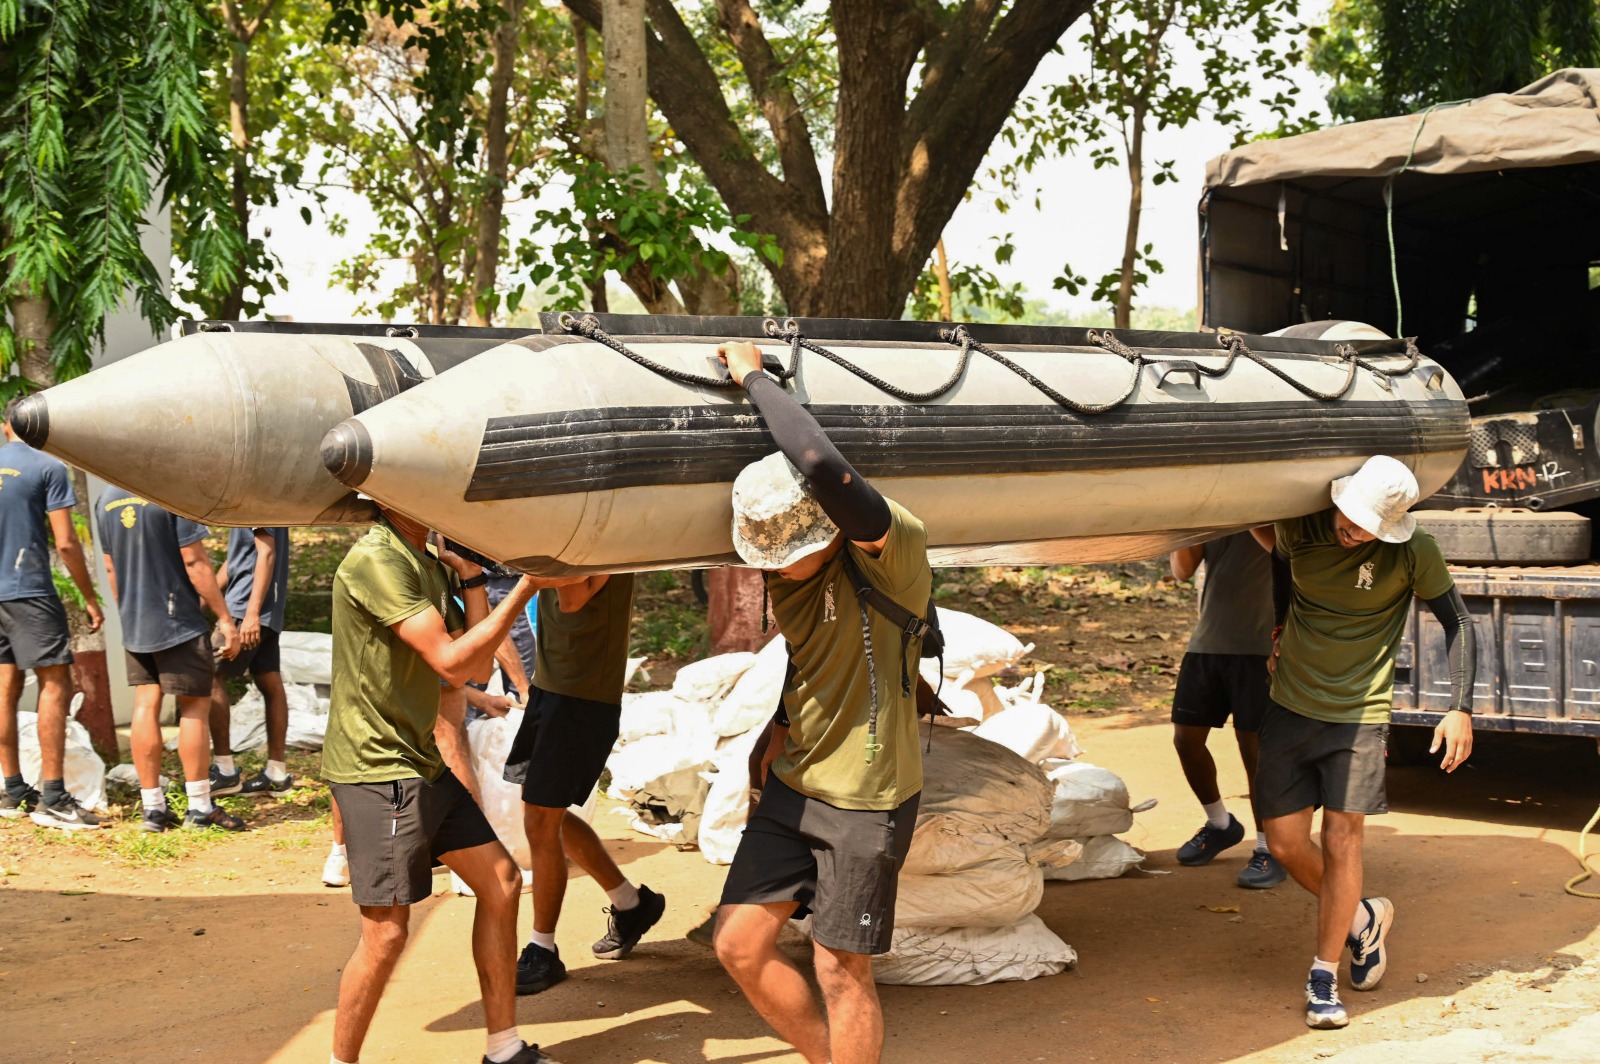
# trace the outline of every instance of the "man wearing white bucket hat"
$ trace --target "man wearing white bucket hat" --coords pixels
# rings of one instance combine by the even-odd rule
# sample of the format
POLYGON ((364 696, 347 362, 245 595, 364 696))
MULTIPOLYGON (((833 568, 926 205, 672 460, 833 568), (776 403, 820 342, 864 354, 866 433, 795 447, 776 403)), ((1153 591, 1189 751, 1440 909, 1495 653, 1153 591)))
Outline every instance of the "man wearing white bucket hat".
POLYGON ((1412 471, 1394 458, 1376 455, 1355 474, 1332 482, 1330 510, 1277 523, 1274 563, 1275 616, 1272 701, 1260 730, 1260 764, 1253 787, 1271 851, 1301 885, 1318 896, 1318 946, 1306 987, 1308 1026, 1325 1029, 1344 1027, 1349 1022, 1338 996, 1336 972, 1341 953, 1349 947, 1351 984, 1358 990, 1375 989, 1387 966, 1386 936, 1393 924, 1396 907, 1385 897, 1362 898, 1362 846, 1365 815, 1386 813, 1385 756, 1396 656, 1413 596, 1423 599, 1445 630, 1452 681, 1450 708, 1436 730, 1433 751, 1444 750, 1441 768, 1451 772, 1469 757, 1472 745, 1471 702, 1476 660, 1472 622, 1435 541, 1407 511, 1420 494, 1412 471), (1321 848, 1310 840, 1315 808, 1323 808, 1321 848))
POLYGON ((782 451, 746 467, 733 484, 733 543, 745 562, 764 571, 774 616, 790 650, 791 669, 773 741, 780 749, 733 860, 721 900, 715 942, 718 957, 762 1016, 812 1064, 874 1064, 881 1056, 884 1022, 872 975, 871 955, 887 951, 893 929, 897 879, 914 829, 922 779, 914 678, 932 587, 924 527, 916 517, 879 494, 841 455, 808 412, 761 368, 761 355, 752 343, 727 343, 719 351, 782 451), (815 969, 828 1012, 824 1019, 800 970, 776 948, 779 931, 801 909, 812 910, 815 969))

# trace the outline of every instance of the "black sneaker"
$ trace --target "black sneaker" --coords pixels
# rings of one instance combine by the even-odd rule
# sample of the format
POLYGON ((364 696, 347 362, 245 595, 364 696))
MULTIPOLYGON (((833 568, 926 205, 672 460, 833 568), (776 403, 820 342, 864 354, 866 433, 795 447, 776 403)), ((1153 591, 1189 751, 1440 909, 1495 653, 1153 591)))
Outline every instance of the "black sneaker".
MULTIPOLYGON (((283 797, 293 789, 293 775, 280 779, 272 779, 263 771, 244 781, 239 792, 246 796, 257 796, 270 795, 276 797, 283 797)), ((212 794, 218 793, 214 789, 212 794)))
POLYGON ((223 774, 214 762, 210 767, 209 776, 211 787, 210 795, 214 798, 240 794, 243 788, 242 779, 242 770, 237 770, 231 774, 223 774))
POLYGON ((68 793, 53 805, 39 802, 29 815, 35 824, 69 831, 94 830, 110 826, 97 815, 83 808, 76 798, 68 793))
POLYGON ((0 816, 9 819, 21 819, 29 815, 42 802, 40 792, 30 786, 21 797, 14 797, 7 791, 0 789, 0 816))
POLYGON ((609 906, 605 910, 609 915, 608 932, 592 945, 594 956, 601 959, 624 959, 644 936, 659 920, 664 913, 665 897, 642 885, 638 889, 640 900, 638 906, 621 911, 609 906))
MULTIPOLYGON (((504 1064, 558 1064, 553 1059, 542 1053, 537 1045, 524 1043, 522 1049, 504 1064)), ((485 1055, 482 1059, 484 1064, 494 1064, 485 1055)))
POLYGON ((1176 859, 1183 866, 1199 866, 1209 863, 1220 853, 1242 841, 1245 834, 1244 826, 1230 813, 1227 828, 1215 828, 1208 822, 1186 843, 1177 851, 1176 859))
POLYGON ((200 814, 191 808, 184 816, 182 826, 189 829, 204 829, 215 828, 229 832, 240 832, 245 830, 245 824, 241 819, 230 814, 217 805, 209 813, 200 814))
POLYGON ((158 809, 144 809, 140 830, 149 833, 159 833, 171 829, 179 827, 183 824, 183 819, 174 813, 168 807, 164 806, 158 809))
MULTIPOLYGON (((524 996, 539 993, 565 980, 567 976, 567 969, 557 953, 530 942, 525 946, 518 960, 516 990, 517 995, 524 996)), ((545 1059, 536 1056, 532 1060, 545 1059)), ((536 1054, 538 1047, 533 1047, 536 1054)))

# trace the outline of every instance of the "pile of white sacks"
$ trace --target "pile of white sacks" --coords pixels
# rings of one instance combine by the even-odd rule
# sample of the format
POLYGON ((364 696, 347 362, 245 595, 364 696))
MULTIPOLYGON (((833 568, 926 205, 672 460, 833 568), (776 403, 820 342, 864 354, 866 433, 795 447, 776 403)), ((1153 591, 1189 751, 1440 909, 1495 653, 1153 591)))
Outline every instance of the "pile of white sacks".
MULTIPOLYGON (((1134 813, 1123 781, 1110 772, 1075 759, 1082 753, 1065 719, 1040 700, 1042 674, 1011 688, 995 685, 995 675, 1017 664, 1032 649, 1002 629, 977 617, 940 609, 947 646, 941 698, 965 728, 936 727, 924 757, 925 779, 915 833, 901 877, 892 949, 874 962, 878 982, 923 985, 975 984, 1056 974, 1075 964, 1077 954, 1034 915, 1047 879, 1108 878, 1138 866, 1143 855, 1114 835, 1132 827, 1134 813)), ((781 638, 758 653, 721 655, 684 667, 670 691, 625 695, 619 743, 609 762, 611 797, 623 800, 637 830, 686 847, 696 844, 709 862, 731 862, 748 813, 748 757, 776 705, 786 666, 781 638)), ((938 661, 923 662, 928 682, 939 685, 938 661)))

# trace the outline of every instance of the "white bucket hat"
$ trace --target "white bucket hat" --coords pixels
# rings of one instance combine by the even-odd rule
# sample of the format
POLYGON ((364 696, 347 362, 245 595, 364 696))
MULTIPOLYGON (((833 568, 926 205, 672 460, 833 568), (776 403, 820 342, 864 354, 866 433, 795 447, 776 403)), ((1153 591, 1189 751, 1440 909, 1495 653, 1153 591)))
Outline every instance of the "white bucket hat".
POLYGON ((735 480, 732 493, 733 510, 732 537, 736 551, 745 562, 757 568, 771 570, 784 568, 828 546, 840 531, 823 510, 796 467, 780 451, 745 467, 735 480))
POLYGON ((1416 519, 1406 511, 1417 502, 1420 491, 1412 471, 1395 458, 1379 455, 1369 458, 1355 474, 1335 479, 1331 486, 1332 501, 1351 521, 1384 542, 1403 543, 1411 539, 1416 527, 1416 519))

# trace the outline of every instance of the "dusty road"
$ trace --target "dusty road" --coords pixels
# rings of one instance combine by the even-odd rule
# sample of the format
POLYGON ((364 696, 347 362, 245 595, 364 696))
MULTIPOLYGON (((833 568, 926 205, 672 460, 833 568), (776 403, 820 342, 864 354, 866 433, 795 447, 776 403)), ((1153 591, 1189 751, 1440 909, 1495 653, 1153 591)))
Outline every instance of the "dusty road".
MULTIPOLYGON (((1310 1033, 1301 1025, 1299 988, 1311 953, 1311 900, 1290 884, 1260 895, 1232 886, 1245 854, 1233 851, 1208 869, 1178 869, 1171 855, 1199 822, 1172 756, 1159 710, 1075 719, 1088 759, 1123 773, 1137 799, 1161 798, 1130 835, 1160 874, 1048 887, 1040 915, 1081 953, 1079 970, 1035 983, 944 989, 885 988, 889 1061, 1336 1061, 1345 1063, 1600 1060, 1600 903, 1563 896, 1579 828, 1600 799, 1600 760, 1592 744, 1489 740, 1454 778, 1424 767, 1391 770, 1392 814, 1371 824, 1368 882, 1399 905, 1390 973, 1378 992, 1347 995, 1355 1020, 1344 1033, 1310 1033)), ((139 868, 37 838, 36 828, 7 823, 0 834, 0 988, 5 998, 0 1057, 6 1063, 219 1060, 241 1063, 326 1061, 337 973, 351 947, 357 920, 345 894, 317 883, 325 842, 320 826, 280 822, 164 867, 139 868)), ((602 931, 604 897, 587 881, 575 882, 559 938, 574 977, 518 1007, 523 1028, 567 1064, 790 1061, 706 952, 681 938, 717 893, 723 873, 694 853, 680 853, 629 833, 620 817, 599 817, 632 877, 665 892, 671 907, 659 933, 625 962, 593 962, 586 947, 602 931)), ((483 1047, 467 940, 472 902, 442 893, 416 909, 412 943, 380 1012, 363 1061, 476 1061, 483 1047)), ((1225 795, 1243 792, 1236 758, 1224 753, 1225 795)))

